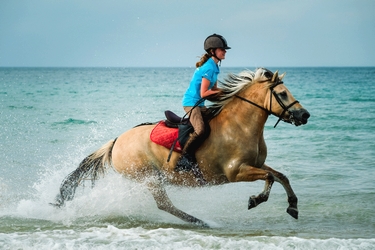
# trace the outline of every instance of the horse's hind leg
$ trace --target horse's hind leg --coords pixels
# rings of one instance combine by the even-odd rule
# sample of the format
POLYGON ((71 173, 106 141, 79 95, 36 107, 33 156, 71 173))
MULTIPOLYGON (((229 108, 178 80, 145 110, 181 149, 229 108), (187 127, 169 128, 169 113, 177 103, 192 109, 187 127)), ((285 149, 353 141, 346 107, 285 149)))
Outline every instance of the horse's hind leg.
POLYGON ((275 179, 275 181, 280 183, 284 188, 287 194, 288 198, 289 207, 287 209, 287 213, 291 215, 293 218, 298 219, 298 211, 297 204, 298 200, 293 190, 287 177, 283 174, 277 171, 266 165, 263 165, 262 169, 263 169, 272 173, 275 179))
POLYGON ((157 178, 148 181, 147 184, 149 190, 153 196, 156 202, 158 208, 167 212, 187 222, 195 224, 202 227, 209 227, 206 223, 178 209, 174 206, 170 200, 162 183, 162 181, 157 178))

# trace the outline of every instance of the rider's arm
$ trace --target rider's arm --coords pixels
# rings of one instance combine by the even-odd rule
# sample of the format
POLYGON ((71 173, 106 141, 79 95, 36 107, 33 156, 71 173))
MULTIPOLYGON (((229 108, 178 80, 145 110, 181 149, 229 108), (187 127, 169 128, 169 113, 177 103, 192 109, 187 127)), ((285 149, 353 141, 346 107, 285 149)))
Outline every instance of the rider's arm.
POLYGON ((221 89, 217 88, 217 83, 210 89, 209 90, 210 83, 211 82, 207 79, 203 77, 202 79, 200 92, 201 98, 204 98, 211 95, 216 94, 220 92, 220 90, 221 89))

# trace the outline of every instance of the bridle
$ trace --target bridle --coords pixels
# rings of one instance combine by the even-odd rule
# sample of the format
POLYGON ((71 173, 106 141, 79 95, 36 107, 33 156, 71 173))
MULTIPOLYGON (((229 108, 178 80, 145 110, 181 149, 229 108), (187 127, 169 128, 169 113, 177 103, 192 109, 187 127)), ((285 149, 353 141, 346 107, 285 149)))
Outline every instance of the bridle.
POLYGON ((279 96, 278 96, 274 90, 274 88, 280 84, 283 84, 283 81, 279 80, 277 82, 270 87, 270 110, 267 109, 245 98, 238 95, 234 95, 238 98, 255 106, 265 111, 270 115, 272 114, 273 115, 279 118, 274 127, 275 128, 282 119, 284 122, 293 123, 294 119, 293 113, 288 110, 294 105, 300 102, 296 100, 287 106, 283 103, 279 96), (272 95, 274 96, 276 100, 283 109, 283 112, 279 115, 273 112, 272 109, 272 95), (283 117, 286 112, 290 112, 290 116, 289 120, 285 120, 283 117))

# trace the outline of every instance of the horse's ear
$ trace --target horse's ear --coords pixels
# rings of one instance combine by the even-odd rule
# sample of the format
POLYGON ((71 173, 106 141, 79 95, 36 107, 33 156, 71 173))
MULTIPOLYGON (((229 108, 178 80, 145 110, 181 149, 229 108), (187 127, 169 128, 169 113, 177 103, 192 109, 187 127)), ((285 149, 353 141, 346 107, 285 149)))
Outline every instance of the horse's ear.
POLYGON ((286 72, 285 72, 279 76, 280 81, 283 79, 286 74, 286 72))
POLYGON ((272 81, 273 82, 277 81, 275 80, 278 79, 278 70, 273 74, 272 81))

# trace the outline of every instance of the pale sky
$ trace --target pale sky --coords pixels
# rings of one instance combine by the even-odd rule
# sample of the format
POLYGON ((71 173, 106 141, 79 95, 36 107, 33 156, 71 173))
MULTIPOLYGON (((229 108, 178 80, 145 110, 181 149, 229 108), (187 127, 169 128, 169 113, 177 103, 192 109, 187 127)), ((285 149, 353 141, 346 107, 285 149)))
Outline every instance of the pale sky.
POLYGON ((204 38, 213 33, 221 34, 225 37, 232 49, 228 51, 222 66, 227 67, 349 66, 375 66, 375 0, 202 0, 31 0, 0 0, 0 67, 138 67, 194 67, 195 63, 204 52, 203 47, 204 38))

